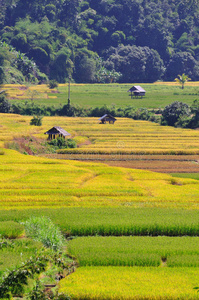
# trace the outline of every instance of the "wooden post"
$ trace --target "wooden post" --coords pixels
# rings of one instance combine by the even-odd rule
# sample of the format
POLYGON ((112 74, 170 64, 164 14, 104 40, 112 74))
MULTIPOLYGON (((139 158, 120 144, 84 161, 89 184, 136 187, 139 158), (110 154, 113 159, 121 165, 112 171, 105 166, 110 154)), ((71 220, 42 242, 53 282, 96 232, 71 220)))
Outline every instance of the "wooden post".
POLYGON ((69 76, 68 89, 68 106, 70 106, 70 83, 71 77, 69 76))

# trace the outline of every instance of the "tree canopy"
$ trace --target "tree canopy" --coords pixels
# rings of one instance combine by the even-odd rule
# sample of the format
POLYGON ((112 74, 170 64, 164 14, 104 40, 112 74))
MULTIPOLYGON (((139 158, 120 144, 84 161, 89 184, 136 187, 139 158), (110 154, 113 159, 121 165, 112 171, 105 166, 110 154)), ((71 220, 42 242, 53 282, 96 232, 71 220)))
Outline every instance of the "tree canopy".
MULTIPOLYGON (((38 70, 50 78, 64 83, 71 74, 75 81, 82 82, 92 82, 99 81, 100 69, 104 68, 110 72, 119 72, 118 80, 129 82, 154 81, 158 79, 173 80, 180 74, 184 73, 194 80, 199 80, 199 4, 198 0, 85 0, 5 0, 0 2, 0 39, 18 52, 22 53, 28 59, 36 63, 38 70)), ((24 75, 19 66, 13 66, 12 55, 8 55, 3 63, 15 68, 24 75)), ((0 58, 5 51, 0 44, 0 58)), ((2 68, 2 63, 0 59, 0 68, 2 68)), ((20 82, 19 72, 17 76, 20 82)), ((27 74, 24 80, 28 80, 27 74)))

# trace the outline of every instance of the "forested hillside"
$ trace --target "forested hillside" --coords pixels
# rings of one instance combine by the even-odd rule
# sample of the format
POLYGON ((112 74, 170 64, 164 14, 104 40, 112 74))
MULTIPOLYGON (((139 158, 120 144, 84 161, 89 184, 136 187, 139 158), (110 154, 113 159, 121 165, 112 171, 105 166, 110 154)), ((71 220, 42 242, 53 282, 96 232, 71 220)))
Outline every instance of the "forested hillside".
POLYGON ((21 82, 25 80, 35 82, 44 82, 48 78, 63 82, 70 76, 77 82, 109 82, 113 81, 126 82, 151 82, 162 79, 167 80, 174 80, 178 74, 186 73, 193 80, 199 80, 199 0, 193 0, 60 0, 0 0, 0 37, 1 41, 0 48, 0 75, 2 80, 9 82, 21 82))

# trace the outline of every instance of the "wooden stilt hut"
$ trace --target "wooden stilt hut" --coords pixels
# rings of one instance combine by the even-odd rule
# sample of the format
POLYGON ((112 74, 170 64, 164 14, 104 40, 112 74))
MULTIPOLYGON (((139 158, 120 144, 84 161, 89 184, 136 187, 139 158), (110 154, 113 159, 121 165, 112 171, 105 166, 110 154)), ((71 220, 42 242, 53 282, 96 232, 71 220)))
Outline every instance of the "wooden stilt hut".
POLYGON ((132 88, 127 91, 130 92, 130 94, 132 100, 133 96, 136 98, 138 98, 140 95, 141 99, 144 95, 145 96, 146 91, 140 86, 133 86, 132 88))
POLYGON ((103 115, 101 118, 99 118, 101 124, 106 124, 107 123, 114 124, 115 120, 116 122, 116 117, 115 119, 112 115, 108 114, 103 115))
POLYGON ((60 127, 59 126, 55 126, 43 134, 48 134, 48 140, 50 140, 54 139, 58 137, 61 137, 65 138, 66 136, 70 136, 70 133, 69 133, 60 127))

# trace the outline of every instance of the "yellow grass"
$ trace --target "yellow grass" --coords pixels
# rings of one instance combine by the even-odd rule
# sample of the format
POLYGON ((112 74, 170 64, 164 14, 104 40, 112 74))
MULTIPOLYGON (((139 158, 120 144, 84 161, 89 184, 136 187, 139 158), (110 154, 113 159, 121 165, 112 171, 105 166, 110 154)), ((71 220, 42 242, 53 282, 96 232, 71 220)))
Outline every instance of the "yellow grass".
MULTIPOLYGON (((158 82, 160 81, 152 83, 155 85, 162 85, 175 86, 179 86, 179 83, 175 82, 176 81, 170 82, 160 82, 162 81, 158 82)), ((190 82, 186 82, 186 86, 199 86, 199 81, 188 81, 190 82)))

